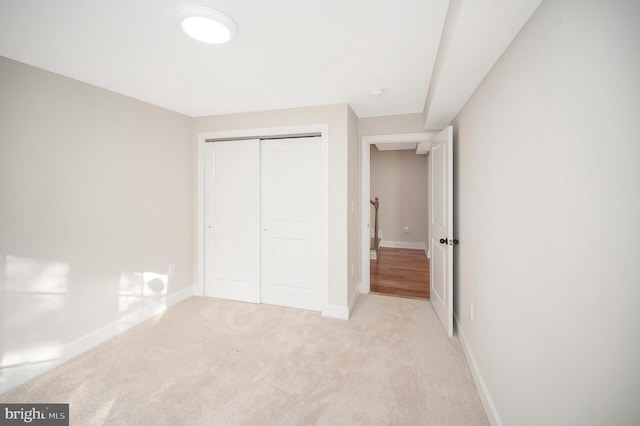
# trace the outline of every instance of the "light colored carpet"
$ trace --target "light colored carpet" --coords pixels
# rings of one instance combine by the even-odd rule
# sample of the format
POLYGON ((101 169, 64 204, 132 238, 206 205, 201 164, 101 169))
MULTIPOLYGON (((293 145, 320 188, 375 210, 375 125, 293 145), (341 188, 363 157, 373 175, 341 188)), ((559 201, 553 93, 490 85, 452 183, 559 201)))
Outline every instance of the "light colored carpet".
POLYGON ((364 294, 360 298, 350 321, 325 318, 314 312, 264 305, 259 305, 196 297, 187 300, 99 346, 0 397, 0 402, 70 403, 71 425, 431 425, 483 425, 488 424, 457 338, 448 339, 427 301, 364 294))

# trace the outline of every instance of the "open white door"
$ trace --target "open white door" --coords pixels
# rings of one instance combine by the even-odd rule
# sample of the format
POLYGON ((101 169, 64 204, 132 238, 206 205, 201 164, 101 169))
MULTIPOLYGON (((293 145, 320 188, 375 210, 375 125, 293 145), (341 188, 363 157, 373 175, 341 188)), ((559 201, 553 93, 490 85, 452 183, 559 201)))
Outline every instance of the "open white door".
POLYGON ((208 296, 248 302, 260 303, 260 140, 250 140, 207 143, 205 147, 205 254, 205 289, 204 294, 208 296))
POLYGON ((431 260, 430 269, 430 300, 433 307, 449 336, 453 336, 453 184, 453 144, 452 127, 448 126, 431 140, 430 169, 431 196, 429 230, 431 260))
POLYGON ((265 303, 311 310, 320 310, 321 257, 322 219, 322 144, 320 138, 310 138, 262 140, 262 302, 265 303))

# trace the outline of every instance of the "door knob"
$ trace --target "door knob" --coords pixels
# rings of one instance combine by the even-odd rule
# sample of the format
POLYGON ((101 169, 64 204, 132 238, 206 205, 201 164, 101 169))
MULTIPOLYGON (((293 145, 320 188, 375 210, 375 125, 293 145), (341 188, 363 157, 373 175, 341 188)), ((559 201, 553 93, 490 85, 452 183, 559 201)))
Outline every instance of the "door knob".
POLYGON ((442 244, 448 244, 448 239, 446 238, 442 238, 438 241, 442 244))

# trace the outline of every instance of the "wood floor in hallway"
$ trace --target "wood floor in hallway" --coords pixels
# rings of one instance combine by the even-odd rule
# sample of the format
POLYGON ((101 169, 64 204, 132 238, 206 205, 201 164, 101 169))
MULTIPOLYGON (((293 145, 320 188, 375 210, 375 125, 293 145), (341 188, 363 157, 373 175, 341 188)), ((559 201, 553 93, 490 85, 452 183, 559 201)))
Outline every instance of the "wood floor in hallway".
POLYGON ((378 255, 378 260, 370 260, 370 291, 376 293, 415 298, 428 299, 430 294, 429 275, 429 261, 423 250, 380 248, 378 255))

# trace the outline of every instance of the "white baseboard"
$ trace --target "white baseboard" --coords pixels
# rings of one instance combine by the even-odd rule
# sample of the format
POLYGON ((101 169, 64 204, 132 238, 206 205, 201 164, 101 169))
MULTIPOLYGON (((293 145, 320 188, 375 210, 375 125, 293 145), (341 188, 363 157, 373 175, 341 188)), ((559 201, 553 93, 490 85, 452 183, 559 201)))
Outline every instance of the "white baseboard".
POLYGON ((383 240, 380 244, 381 247, 395 248, 412 249, 426 250, 426 244, 423 242, 411 242, 393 241, 383 240))
POLYGON ((102 343, 153 316, 182 301, 187 299, 193 295, 193 287, 190 286, 180 291, 168 295, 164 301, 124 316, 68 343, 59 349, 56 355, 45 362, 29 363, 13 366, 3 367, 3 373, 0 379, 0 395, 34 378, 59 365, 102 343))
POLYGON ((487 387, 473 355, 473 353, 469 345, 464 332, 456 316, 454 315, 455 326, 458 332, 459 339, 473 378, 486 414, 491 425, 498 426, 502 426, 503 424, 487 387))
POLYGON ((329 317, 338 319, 349 320, 349 311, 350 311, 348 306, 328 305, 326 312, 323 312, 323 315, 329 317))

